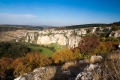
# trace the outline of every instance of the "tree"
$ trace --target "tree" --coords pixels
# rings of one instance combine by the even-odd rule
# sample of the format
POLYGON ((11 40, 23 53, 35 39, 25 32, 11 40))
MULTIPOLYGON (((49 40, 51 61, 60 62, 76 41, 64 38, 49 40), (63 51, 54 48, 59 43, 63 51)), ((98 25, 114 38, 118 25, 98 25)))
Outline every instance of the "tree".
POLYGON ((40 53, 29 53, 24 57, 18 58, 13 62, 12 66, 15 70, 14 73, 16 77, 24 74, 25 73, 31 72, 33 69, 40 67, 46 66, 51 64, 51 60, 49 59, 47 59, 49 58, 44 55, 40 53))
POLYGON ((86 54, 86 53, 90 53, 94 52, 94 49, 97 48, 100 43, 101 42, 97 39, 93 37, 87 36, 89 37, 85 37, 79 42, 78 46, 81 52, 81 53, 86 54))

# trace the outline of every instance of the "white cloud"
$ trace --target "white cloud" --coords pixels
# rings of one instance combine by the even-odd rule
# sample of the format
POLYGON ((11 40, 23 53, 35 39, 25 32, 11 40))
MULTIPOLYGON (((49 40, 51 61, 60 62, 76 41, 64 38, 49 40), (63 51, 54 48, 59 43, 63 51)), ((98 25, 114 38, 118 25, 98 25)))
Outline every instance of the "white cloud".
POLYGON ((33 20, 35 20, 37 16, 30 14, 12 14, 4 13, 0 13, 0 24, 31 24, 31 23, 35 21, 33 20))
POLYGON ((38 16, 36 16, 31 14, 12 14, 4 13, 0 13, 0 17, 5 18, 12 18, 12 19, 16 18, 20 18, 21 20, 21 18, 25 19, 26 17, 26 19, 30 18, 34 18, 38 16))

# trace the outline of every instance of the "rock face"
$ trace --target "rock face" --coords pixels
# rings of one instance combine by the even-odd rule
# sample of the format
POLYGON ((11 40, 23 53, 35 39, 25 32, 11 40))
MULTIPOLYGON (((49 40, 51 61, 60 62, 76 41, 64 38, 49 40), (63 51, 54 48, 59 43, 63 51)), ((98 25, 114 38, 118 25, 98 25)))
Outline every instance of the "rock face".
POLYGON ((53 43, 57 43, 61 45, 68 45, 68 47, 73 48, 78 46, 78 43, 81 39, 80 35, 83 34, 86 34, 86 30, 82 31, 84 30, 81 31, 75 30, 61 30, 57 31, 46 31, 46 34, 45 32, 41 33, 43 32, 39 32, 39 35, 37 40, 37 44, 45 45, 53 43), (81 34, 79 34, 80 32, 81 34))
POLYGON ((118 38, 116 37, 120 37, 120 31, 112 31, 110 35, 108 36, 113 37, 111 36, 118 38))
POLYGON ((36 44, 43 45, 47 45, 52 43, 56 43, 60 45, 66 45, 70 48, 77 47, 78 45, 78 43, 81 39, 81 37, 79 36, 83 35, 83 37, 86 33, 86 30, 84 29, 75 29, 71 30, 42 30, 44 31, 36 30, 21 30, 11 31, 5 32, 1 32, 0 37, 1 37, 0 41, 8 41, 15 40, 17 42, 24 42, 36 44))
POLYGON ((44 45, 53 43, 57 43, 61 45, 67 45, 68 43, 67 44, 68 39, 62 34, 52 34, 54 35, 46 36, 48 35, 43 36, 42 34, 42 36, 38 36, 37 43, 38 44, 43 44, 44 45))
MULTIPOLYGON (((25 74, 13 80, 99 80, 97 76, 99 75, 96 75, 101 73, 101 67, 99 63, 94 63, 96 64, 90 63, 89 64, 84 61, 85 60, 81 61, 81 60, 79 61, 71 61, 67 62, 61 66, 50 66, 39 68, 34 69, 33 72, 29 73, 30 74, 25 74)), ((98 57, 93 59, 95 60, 93 61, 98 61, 96 60, 94 59, 98 59, 97 58, 101 56, 95 56, 98 57)), ((92 55, 91 59, 93 57, 92 55)))
POLYGON ((90 61, 90 63, 97 63, 102 61, 103 60, 102 56, 97 56, 93 55, 95 56, 91 56, 90 61))
MULTIPOLYGON (((41 30, 20 30, 12 31, 4 32, 0 32, 0 37, 1 37, 0 41, 8 41, 15 40, 17 42, 26 42, 36 44, 43 45, 47 45, 52 43, 56 43, 62 45, 67 45, 69 48, 73 48, 78 46, 79 41, 81 40, 81 36, 85 36, 87 34, 87 30, 89 29, 91 31, 88 33, 95 34, 97 27, 92 27, 92 28, 86 28, 74 29, 60 30, 50 29, 39 31, 41 30)), ((113 35, 116 37, 120 37, 120 31, 118 32, 113 32, 113 34, 111 32, 111 35, 113 35)), ((100 28, 101 31, 105 29, 101 28, 100 28)))
POLYGON ((2 33, 1 33, 0 37, 2 37, 2 39, 0 41, 4 41, 9 40, 7 41, 15 40, 17 42, 24 42, 37 44, 42 45, 47 45, 52 43, 56 43, 60 45, 66 45, 70 48, 73 48, 78 46, 78 43, 81 39, 81 37, 79 36, 83 35, 83 37, 86 33, 86 30, 84 29, 74 29, 72 30, 42 30, 44 31, 36 30, 22 30, 10 31, 2 33))
POLYGON ((75 79, 76 80, 100 80, 97 78, 97 74, 95 72, 99 73, 100 75, 101 71, 101 66, 97 64, 91 64, 85 68, 84 67, 84 71, 79 73, 75 79))
POLYGON ((49 80, 53 79, 54 80, 53 76, 54 78, 54 75, 56 75, 60 72, 56 72, 59 70, 56 70, 60 68, 58 67, 53 66, 50 66, 46 67, 38 68, 34 70, 32 70, 34 71, 28 74, 24 74, 24 75, 19 77, 13 80, 49 80))

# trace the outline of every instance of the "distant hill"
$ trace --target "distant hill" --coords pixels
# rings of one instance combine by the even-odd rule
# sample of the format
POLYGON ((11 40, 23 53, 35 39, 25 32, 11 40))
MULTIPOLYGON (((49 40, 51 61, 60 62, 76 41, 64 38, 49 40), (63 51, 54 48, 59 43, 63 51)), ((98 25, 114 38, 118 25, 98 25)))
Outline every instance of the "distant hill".
POLYGON ((95 23, 96 24, 92 23, 94 24, 89 24, 77 25, 65 26, 61 27, 47 26, 45 25, 41 26, 27 25, 16 25, 2 24, 0 26, 0 33, 1 31, 5 31, 18 30, 37 30, 50 29, 55 28, 57 30, 72 29, 83 28, 96 27, 105 27, 112 26, 110 27, 115 26, 120 26, 120 21, 116 22, 110 23, 109 24, 95 23))
POLYGON ((6 25, 1 24, 0 27, 0 32, 4 31, 8 31, 21 30, 43 30, 44 28, 40 26, 36 26, 26 25, 8 25, 4 24, 6 25))
POLYGON ((102 27, 115 26, 120 26, 120 20, 119 22, 115 22, 108 24, 102 24, 98 23, 97 25, 97 23, 93 24, 88 24, 78 25, 74 25, 62 27, 58 27, 55 29, 71 29, 82 28, 95 27, 102 27))
POLYGON ((66 26, 66 28, 82 28, 93 27, 97 27, 104 26, 108 26, 110 24, 85 24, 81 25, 78 25, 66 26))
POLYGON ((120 26, 120 20, 119 22, 115 22, 110 24, 111 25, 120 26))

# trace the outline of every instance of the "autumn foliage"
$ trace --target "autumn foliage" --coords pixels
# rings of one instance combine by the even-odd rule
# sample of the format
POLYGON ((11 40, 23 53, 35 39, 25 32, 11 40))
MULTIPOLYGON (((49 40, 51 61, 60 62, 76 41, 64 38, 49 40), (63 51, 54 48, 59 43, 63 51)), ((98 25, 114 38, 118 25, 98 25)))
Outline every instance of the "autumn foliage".
POLYGON ((77 48, 75 51, 76 52, 72 52, 70 49, 66 48, 62 50, 57 52, 52 55, 52 59, 54 62, 55 63, 62 63, 70 60, 77 59, 81 58, 82 56, 77 48))
POLYGON ((93 37, 85 37, 79 42, 78 46, 82 54, 83 53, 93 53, 94 49, 95 49, 99 46, 100 42, 99 40, 93 37))
MULTIPOLYGON (((26 53, 22 56, 18 57, 19 55, 15 54, 18 56, 11 58, 9 58, 2 56, 1 55, 0 64, 0 76, 2 76, 6 75, 5 72, 10 69, 13 69, 13 73, 15 76, 15 77, 25 74, 23 73, 27 73, 30 72, 36 68, 45 66, 50 65, 56 64, 60 64, 68 61, 74 60, 78 59, 77 60, 86 58, 92 55, 98 54, 100 55, 104 55, 110 52, 111 51, 116 49, 116 45, 118 45, 118 42, 110 41, 101 41, 100 43, 99 39, 92 37, 85 37, 79 42, 78 47, 72 49, 64 48, 63 50, 55 52, 52 56, 48 58, 48 57, 38 52, 26 53)), ((14 54, 9 54, 11 55, 7 57, 9 57, 13 55, 14 54)), ((25 52, 23 48, 22 47, 23 52, 25 52)), ((3 50, 1 47, 0 49, 3 50)), ((20 51, 19 53, 21 54, 20 51)))
POLYGON ((4 57, 6 58, 1 58, 0 61, 0 75, 3 76, 5 75, 5 72, 6 70, 11 68, 11 63, 14 61, 12 60, 14 59, 10 58, 4 57))
POLYGON ((45 55, 38 53, 31 53, 27 54, 25 57, 19 58, 18 58, 14 61, 12 66, 15 68, 14 74, 17 76, 18 76, 31 71, 36 68, 44 66, 51 64, 51 60, 48 59, 45 55))

